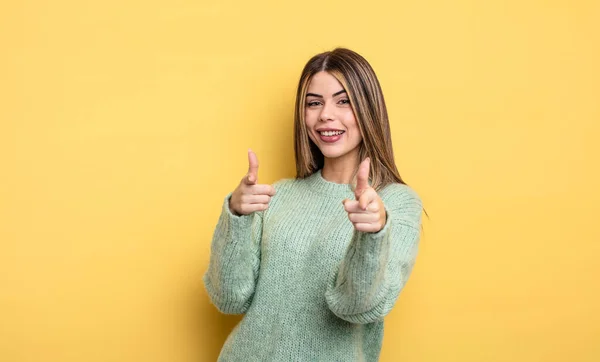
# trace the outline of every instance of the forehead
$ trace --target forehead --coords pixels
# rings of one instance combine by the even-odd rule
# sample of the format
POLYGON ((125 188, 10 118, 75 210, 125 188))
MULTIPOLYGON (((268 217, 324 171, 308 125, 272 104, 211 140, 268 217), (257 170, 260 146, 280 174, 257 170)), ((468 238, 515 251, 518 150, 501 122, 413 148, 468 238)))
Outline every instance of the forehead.
POLYGON ((310 80, 308 87, 307 92, 316 93, 326 96, 330 95, 344 89, 342 85, 334 76, 329 73, 324 71, 320 71, 313 76, 310 80))

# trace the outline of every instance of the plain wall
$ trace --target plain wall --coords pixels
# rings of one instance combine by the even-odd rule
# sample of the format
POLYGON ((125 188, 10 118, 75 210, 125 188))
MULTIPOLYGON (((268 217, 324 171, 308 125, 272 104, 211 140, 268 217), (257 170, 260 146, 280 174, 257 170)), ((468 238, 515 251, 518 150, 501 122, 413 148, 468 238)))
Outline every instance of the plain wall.
POLYGON ((55 1, 3 2, 0 11, 0 362, 215 361, 223 342, 240 317, 222 316, 209 302, 200 280, 208 265, 210 241, 224 196, 234 189, 247 170, 246 150, 251 147, 260 160, 259 183, 269 183, 294 174, 292 134, 295 88, 302 68, 311 55, 343 45, 368 58, 380 78, 389 110, 397 164, 403 177, 422 197, 428 212, 416 267, 394 310, 387 318, 381 361, 457 361, 590 362, 600 360, 600 230, 600 171, 600 7, 598 1, 342 1, 320 2, 246 1, 55 1))

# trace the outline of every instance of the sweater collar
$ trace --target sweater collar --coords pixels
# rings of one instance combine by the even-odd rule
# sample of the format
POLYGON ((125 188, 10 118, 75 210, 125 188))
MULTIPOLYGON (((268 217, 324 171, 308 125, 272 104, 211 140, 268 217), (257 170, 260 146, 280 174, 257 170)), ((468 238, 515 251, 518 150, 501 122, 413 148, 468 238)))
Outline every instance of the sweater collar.
POLYGON ((306 179, 309 187, 312 190, 319 193, 337 197, 354 198, 354 193, 352 184, 342 184, 328 181, 322 177, 322 169, 319 169, 306 179))

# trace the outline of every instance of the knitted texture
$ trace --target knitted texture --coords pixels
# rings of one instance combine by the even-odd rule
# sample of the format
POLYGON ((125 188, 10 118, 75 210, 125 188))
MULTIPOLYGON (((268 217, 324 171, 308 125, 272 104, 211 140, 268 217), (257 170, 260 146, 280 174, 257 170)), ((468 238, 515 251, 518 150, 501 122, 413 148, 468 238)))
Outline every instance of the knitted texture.
POLYGON ((212 241, 209 266, 203 280, 212 303, 224 314, 246 314, 228 337, 217 361, 230 362, 271 362, 320 361, 327 362, 378 361, 383 335, 383 318, 390 312, 414 265, 420 233, 422 206, 419 196, 405 184, 390 184, 378 192, 386 208, 386 225, 377 233, 355 231, 342 204, 343 199, 356 199, 351 185, 325 181, 320 170, 305 179, 283 179, 274 184, 276 191, 266 211, 239 216, 232 214, 229 208, 230 194, 226 195, 212 241))

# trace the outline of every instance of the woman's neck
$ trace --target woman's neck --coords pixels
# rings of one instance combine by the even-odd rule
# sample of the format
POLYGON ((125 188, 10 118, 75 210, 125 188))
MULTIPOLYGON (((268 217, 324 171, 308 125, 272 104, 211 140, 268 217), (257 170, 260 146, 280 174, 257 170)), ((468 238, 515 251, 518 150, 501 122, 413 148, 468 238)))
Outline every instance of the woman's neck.
POLYGON ((335 158, 324 158, 324 166, 321 173, 324 179, 331 182, 343 184, 352 184, 359 163, 358 154, 358 150, 355 152, 349 152, 348 154, 335 158))

